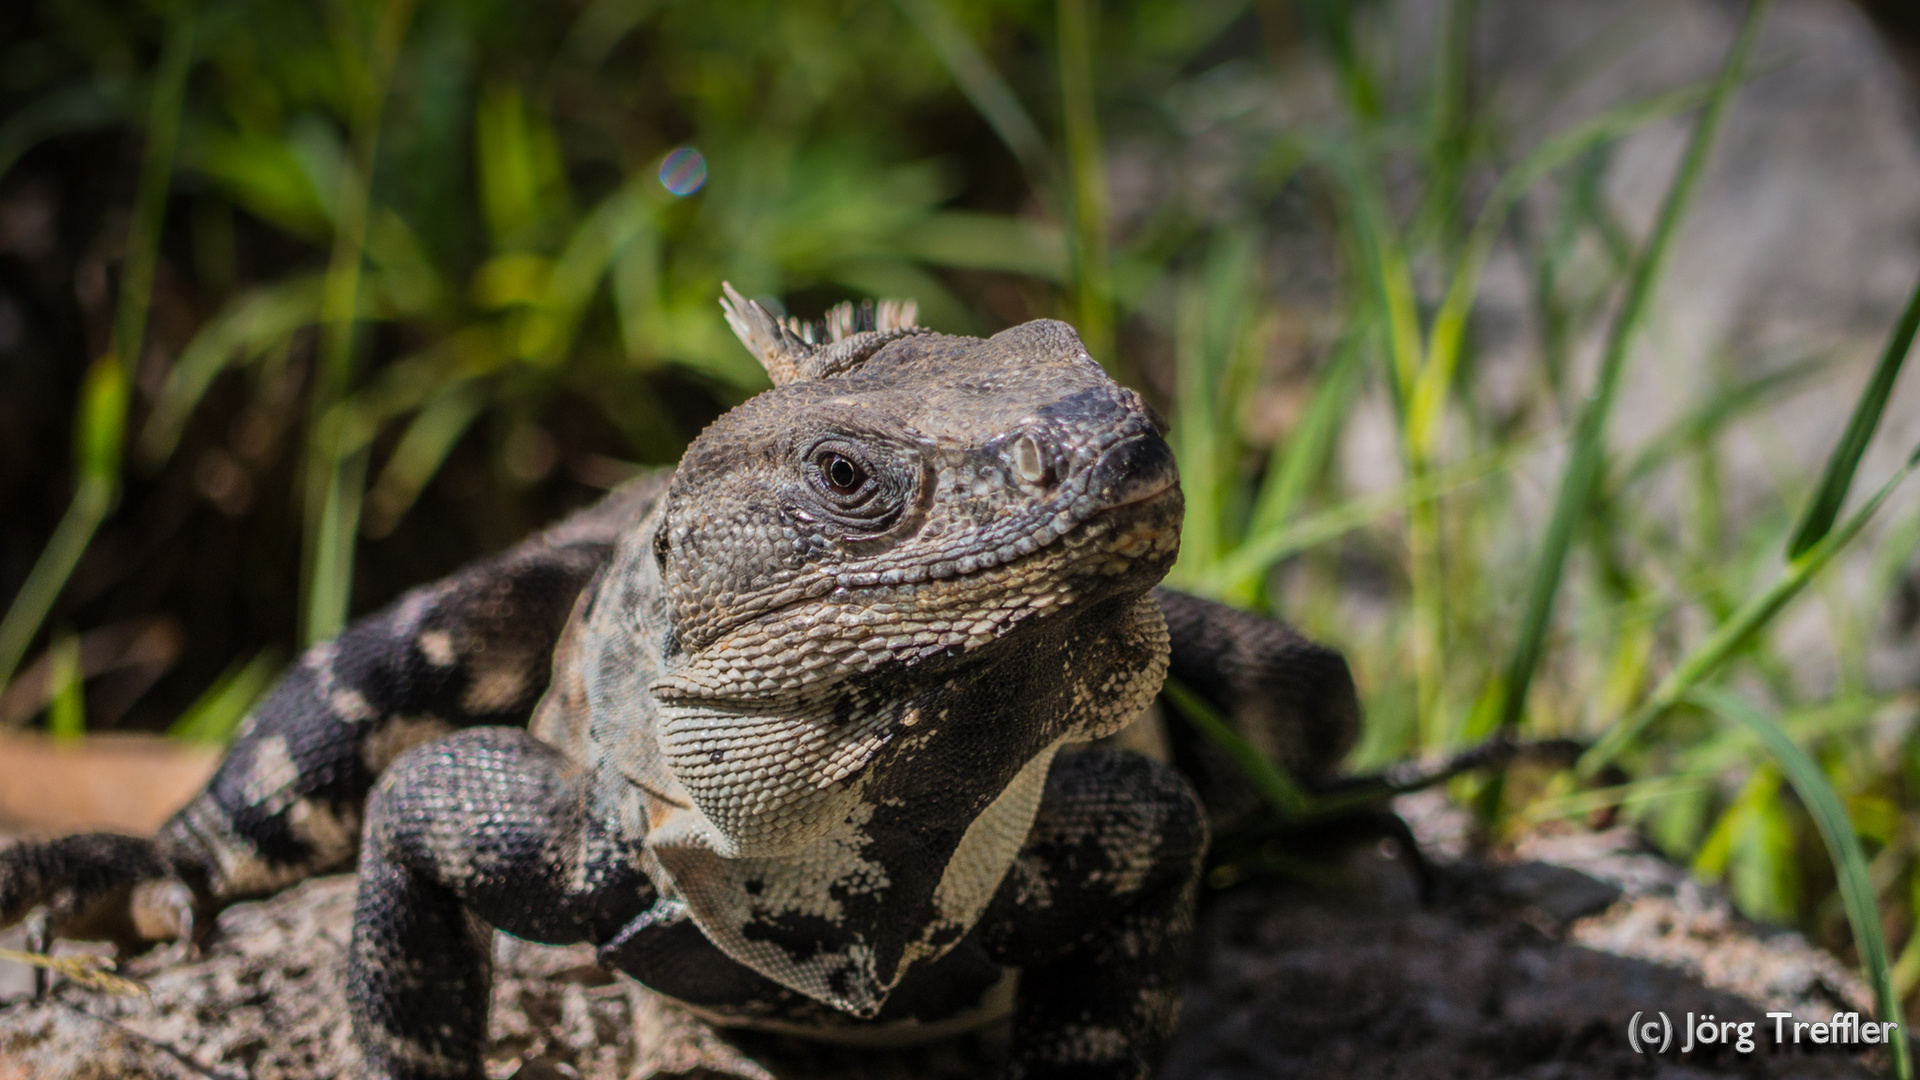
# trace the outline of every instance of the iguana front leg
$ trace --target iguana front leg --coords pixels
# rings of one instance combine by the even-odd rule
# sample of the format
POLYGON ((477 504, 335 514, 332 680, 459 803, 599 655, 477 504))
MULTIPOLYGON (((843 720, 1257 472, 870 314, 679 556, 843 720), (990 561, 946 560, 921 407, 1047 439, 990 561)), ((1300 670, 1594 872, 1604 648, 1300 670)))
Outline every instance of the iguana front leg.
POLYGON ((553 645, 580 591, 604 562, 617 533, 645 512, 664 486, 665 477, 647 477, 542 535, 434 584, 411 591, 385 610, 356 622, 337 639, 310 649, 251 714, 209 785, 150 839, 86 833, 0 850, 0 927, 17 921, 44 904, 53 936, 113 940, 130 951, 149 941, 184 935, 228 903, 277 891, 310 875, 351 866, 359 843, 364 799, 381 772, 403 749, 451 730, 478 724, 524 724, 548 681, 553 645))
POLYGON ((593 784, 588 771, 522 730, 482 727, 409 751, 383 780, 370 803, 349 963, 348 1003, 367 1076, 384 1080, 478 1080, 482 1075, 491 971, 489 926, 542 943, 606 942, 653 904, 654 890, 638 867, 640 839, 621 824, 631 816, 606 798, 638 798, 632 788, 593 784))
POLYGON ((1062 757, 1051 771, 1035 826, 982 923, 990 953, 1003 964, 1020 968, 1010 1080, 1143 1080, 1154 1072, 1174 1028, 1207 834, 1205 813, 1186 781, 1171 768, 1132 753, 1091 750, 1062 757))

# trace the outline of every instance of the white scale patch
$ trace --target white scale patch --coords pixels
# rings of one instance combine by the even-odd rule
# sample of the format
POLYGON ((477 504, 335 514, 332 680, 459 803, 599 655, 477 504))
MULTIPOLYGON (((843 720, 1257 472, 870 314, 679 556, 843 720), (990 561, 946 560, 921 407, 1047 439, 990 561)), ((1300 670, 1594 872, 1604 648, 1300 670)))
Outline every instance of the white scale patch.
POLYGON ((1030 833, 1044 793, 1045 781, 1060 744, 1056 743, 1028 762, 1009 784, 969 826, 946 867, 933 899, 941 920, 928 929, 921 941, 909 946, 903 966, 923 957, 936 957, 945 950, 928 943, 942 930, 971 928, 991 900, 1030 833))
POLYGON ((649 836, 649 846, 704 935, 730 957, 782 985, 856 1016, 873 1016, 905 969, 879 973, 872 947, 856 940, 837 951, 822 951, 800 961, 773 941, 748 939, 747 928, 797 919, 822 920, 838 926, 844 916, 838 893, 851 895, 886 890, 891 884, 883 865, 863 857, 860 833, 873 808, 862 804, 844 828, 791 856, 776 859, 720 857, 707 845, 715 830, 696 809, 676 809, 649 836))
POLYGON ((380 714, 360 692, 350 689, 338 689, 331 692, 328 697, 328 704, 333 713, 341 719, 354 723, 362 723, 376 719, 380 714))
POLYGON ((480 669, 473 672, 471 681, 462 699, 462 707, 468 714, 481 715, 502 711, 520 699, 525 692, 527 684, 527 665, 519 662, 511 662, 480 669))
POLYGON ((381 714, 357 689, 342 684, 333 667, 338 654, 336 642, 328 642, 312 648, 303 664, 314 672, 316 694, 334 716, 348 723, 363 723, 378 719, 381 714))
POLYGON ((326 803, 310 799, 301 799, 292 803, 287 810, 289 828, 293 835, 305 842, 313 851, 317 859, 326 864, 352 857, 359 843, 361 822, 358 813, 337 814, 326 803))
POLYGON ((430 630, 421 633, 416 640, 417 646, 424 657, 434 666, 442 668, 452 667, 458 659, 452 635, 444 630, 430 630))
POLYGON ((299 770, 292 758, 289 746, 284 736, 275 735, 260 740, 253 745, 252 754, 242 794, 249 806, 269 807, 271 813, 281 809, 289 797, 287 793, 299 776, 299 770))
MULTIPOLYGON (((255 742, 241 797, 250 805, 270 814, 284 813, 290 833, 310 847, 320 864, 329 865, 350 858, 358 844, 361 823, 357 813, 340 814, 324 802, 300 797, 295 786, 301 774, 285 737, 276 735, 255 742)), ((239 888, 241 883, 296 881, 307 872, 302 867, 274 868, 237 853, 227 869, 227 878, 239 888)))
POLYGON ((310 868, 304 865, 279 866, 257 857, 251 844, 239 837, 233 830, 231 819, 211 800, 202 798, 191 802, 175 822, 189 833, 200 837, 206 850, 212 852, 218 864, 218 873, 212 878, 216 884, 215 900, 225 901, 277 891, 310 875, 310 868))
POLYGON ((360 750, 362 761, 370 771, 376 774, 383 772, 404 751, 452 731, 452 724, 436 716, 423 715, 414 717, 397 716, 361 741, 360 750))

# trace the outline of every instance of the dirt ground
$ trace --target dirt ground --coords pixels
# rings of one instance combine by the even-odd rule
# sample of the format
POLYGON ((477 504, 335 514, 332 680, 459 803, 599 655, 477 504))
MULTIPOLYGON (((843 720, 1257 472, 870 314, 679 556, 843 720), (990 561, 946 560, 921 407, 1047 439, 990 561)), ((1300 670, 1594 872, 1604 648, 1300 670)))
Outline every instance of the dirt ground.
MULTIPOLYGON (((1719 895, 1640 847, 1630 831, 1541 833, 1495 860, 1462 853, 1459 814, 1426 796, 1401 805, 1435 869, 1424 903, 1409 863, 1391 844, 1361 843, 1315 883, 1245 885, 1208 894, 1180 1033, 1162 1074, 1165 1080, 1313 1077, 1371 1078, 1868 1077, 1885 1071, 1882 1053, 1774 1045, 1767 1011, 1790 1011, 1798 1021, 1826 1021, 1835 1011, 1867 1011, 1864 988, 1838 961, 1796 936, 1745 924, 1719 895), (1630 1019, 1664 1012, 1679 1026, 1686 1014, 1755 1024, 1751 1054, 1720 1045, 1637 1054, 1625 1037, 1630 1019)), ((18 1000, 0 1009, 0 1080, 124 1078, 329 1078, 355 1075, 341 997, 353 888, 350 877, 329 877, 223 914, 216 939, 197 960, 162 951, 128 965, 149 994, 117 997, 62 983, 43 1001, 18 1000)), ((670 1075, 676 1053, 657 998, 592 966, 588 953, 501 939, 489 1071, 494 1078, 627 1080, 638 1075, 670 1075)), ((991 1076, 1005 1032, 991 1031, 943 1047, 885 1055, 817 1050, 786 1039, 741 1039, 738 1044, 785 1079, 991 1076)))

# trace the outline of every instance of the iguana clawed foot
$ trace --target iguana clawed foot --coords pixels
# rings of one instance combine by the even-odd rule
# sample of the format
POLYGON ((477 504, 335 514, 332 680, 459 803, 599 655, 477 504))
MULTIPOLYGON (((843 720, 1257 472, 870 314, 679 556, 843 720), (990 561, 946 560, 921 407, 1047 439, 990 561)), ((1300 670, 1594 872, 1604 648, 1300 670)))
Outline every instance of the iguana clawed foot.
POLYGON ((40 841, 27 841, 0 850, 0 926, 15 924, 37 910, 48 939, 111 941, 124 954, 139 952, 153 943, 192 938, 204 905, 186 882, 177 877, 151 840, 109 833, 87 833, 40 841))

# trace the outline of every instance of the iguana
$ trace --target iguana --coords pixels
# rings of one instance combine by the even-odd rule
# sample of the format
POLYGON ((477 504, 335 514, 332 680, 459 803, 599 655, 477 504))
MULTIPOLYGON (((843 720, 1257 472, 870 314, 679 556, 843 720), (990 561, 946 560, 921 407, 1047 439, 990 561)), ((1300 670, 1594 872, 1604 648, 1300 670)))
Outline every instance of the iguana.
MULTIPOLYGON (((125 948, 203 931, 220 907, 359 862, 348 1003, 368 1077, 480 1078, 490 985, 485 926, 544 943, 592 943, 603 966, 627 973, 703 1021, 862 1043, 936 1038, 1011 1014, 1013 1077, 1145 1077, 1172 1031, 1208 826, 1207 808, 1178 770, 1150 757, 1101 745, 1149 708, 1169 670, 1301 777, 1323 776, 1351 743, 1359 715, 1345 661, 1280 624, 1156 586, 1176 558, 1183 502, 1163 423, 1137 393, 1113 383, 1067 324, 1040 319, 979 340, 916 327, 909 305, 838 307, 823 326, 787 321, 727 288, 724 315, 776 384, 707 427, 670 474, 645 476, 521 546, 409 594, 306 653, 248 718, 209 786, 152 838, 82 834, 0 851, 0 926, 42 909, 52 935, 116 940, 125 948)), ((1175 751, 1207 779, 1203 751, 1176 739, 1175 751)), ((1218 816, 1235 797, 1205 782, 1218 816)))

